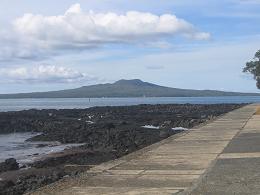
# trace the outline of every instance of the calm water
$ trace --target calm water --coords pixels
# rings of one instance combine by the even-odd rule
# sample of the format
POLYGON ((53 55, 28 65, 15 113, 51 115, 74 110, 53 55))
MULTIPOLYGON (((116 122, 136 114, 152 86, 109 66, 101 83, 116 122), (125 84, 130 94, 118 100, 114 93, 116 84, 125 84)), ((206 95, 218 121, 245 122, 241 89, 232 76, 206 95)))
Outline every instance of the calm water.
POLYGON ((81 145, 79 144, 66 144, 62 145, 57 142, 26 142, 26 140, 38 134, 28 133, 13 133, 11 134, 6 134, 0 135, 0 162, 1 162, 8 158, 16 158, 19 163, 24 164, 31 162, 40 157, 47 154, 55 152, 58 152, 71 147, 81 145), (37 147, 40 145, 44 145, 42 144, 46 145, 43 147, 37 147))
POLYGON ((0 99, 0 111, 13 111, 29 109, 35 108, 36 109, 60 109, 65 108, 69 109, 74 108, 86 108, 96 106, 122 106, 127 105, 150 104, 182 104, 186 103, 195 104, 205 104, 228 103, 260 103, 260 96, 249 96, 245 97, 237 96, 232 96, 230 97, 176 97, 144 98, 94 98, 88 99, 90 98, 77 98, 55 99, 54 98, 48 99, 49 98, 43 99, 0 99))

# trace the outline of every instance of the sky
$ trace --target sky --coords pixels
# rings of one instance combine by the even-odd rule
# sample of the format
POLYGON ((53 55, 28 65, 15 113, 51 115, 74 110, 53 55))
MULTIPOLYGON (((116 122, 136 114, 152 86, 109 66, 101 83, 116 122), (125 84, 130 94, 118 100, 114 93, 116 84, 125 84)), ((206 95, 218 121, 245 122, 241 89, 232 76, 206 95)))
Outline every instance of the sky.
POLYGON ((259 92, 251 75, 241 73, 246 62, 252 60, 256 51, 260 49, 260 0, 159 0, 80 0, 76 1, 72 0, 55 1, 51 0, 38 1, 32 0, 0 0, 0 94, 66 89, 101 83, 111 83, 121 79, 139 79, 161 85, 170 87, 192 89, 209 89, 229 91, 254 92, 259 92))

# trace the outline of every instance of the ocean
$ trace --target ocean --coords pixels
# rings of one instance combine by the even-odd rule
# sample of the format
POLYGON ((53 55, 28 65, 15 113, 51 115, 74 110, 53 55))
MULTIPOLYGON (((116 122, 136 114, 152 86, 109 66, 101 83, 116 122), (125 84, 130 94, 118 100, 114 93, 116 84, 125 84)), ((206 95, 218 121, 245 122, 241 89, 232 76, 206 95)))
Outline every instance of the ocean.
POLYGON ((149 104, 187 104, 185 103, 194 104, 208 104, 231 103, 260 103, 260 96, 226 96, 224 97, 149 97, 143 98, 145 97, 135 98, 61 98, 57 99, 53 98, 35 99, 0 99, 0 111, 15 111, 31 109, 64 109, 83 108, 87 108, 97 106, 124 106, 128 105, 149 104))
POLYGON ((35 133, 31 133, 27 132, 28 133, 20 133, 4 134, 0 134, 0 162, 2 162, 6 159, 11 158, 15 158, 21 165, 29 163, 34 161, 40 157, 54 152, 58 152, 62 151, 67 148, 71 148, 70 147, 82 145, 83 144, 60 144, 57 142, 26 142, 26 140, 36 135, 35 133), (39 147, 40 145, 44 145, 44 147, 39 147))

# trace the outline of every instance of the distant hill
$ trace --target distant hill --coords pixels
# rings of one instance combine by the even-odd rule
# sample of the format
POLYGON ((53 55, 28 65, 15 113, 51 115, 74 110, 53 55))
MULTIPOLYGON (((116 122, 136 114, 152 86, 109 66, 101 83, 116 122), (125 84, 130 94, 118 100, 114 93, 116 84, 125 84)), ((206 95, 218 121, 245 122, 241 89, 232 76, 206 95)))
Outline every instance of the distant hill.
POLYGON ((250 93, 228 92, 212 90, 198 90, 182 89, 166 87, 142 81, 138 79, 133 80, 120 80, 114 83, 101 84, 88 86, 84 86, 79 88, 65 90, 45 92, 24 93, 14 94, 0 94, 0 99, 17 98, 78 98, 111 97, 140 97, 144 96, 149 97, 184 97, 217 96, 259 96, 260 94, 256 93, 250 93))

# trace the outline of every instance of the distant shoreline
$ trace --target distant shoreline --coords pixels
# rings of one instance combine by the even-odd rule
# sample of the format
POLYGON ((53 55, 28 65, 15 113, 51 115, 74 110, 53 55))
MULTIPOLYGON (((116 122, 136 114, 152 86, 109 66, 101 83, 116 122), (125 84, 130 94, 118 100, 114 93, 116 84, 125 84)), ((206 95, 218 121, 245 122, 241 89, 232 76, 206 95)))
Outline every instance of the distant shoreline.
POLYGON ((0 99, 17 98, 101 98, 103 97, 112 98, 147 97, 203 97, 226 96, 260 96, 260 93, 253 93, 231 92, 215 90, 204 90, 184 89, 168 87, 162 86, 147 82, 145 82, 139 79, 127 80, 123 79, 113 83, 100 84, 87 86, 83 86, 78 88, 62 90, 55 91, 39 92, 26 93, 6 94, 0 94, 0 99))
POLYGON ((12 97, 8 98, 4 98, 0 97, 0 100, 9 100, 33 99, 116 99, 123 98, 121 99, 134 98, 204 98, 225 97, 260 97, 260 93, 259 95, 255 94, 255 95, 246 94, 244 95, 228 95, 206 96, 144 96, 127 96, 103 97, 26 97, 22 98, 18 97, 16 98, 12 97))

